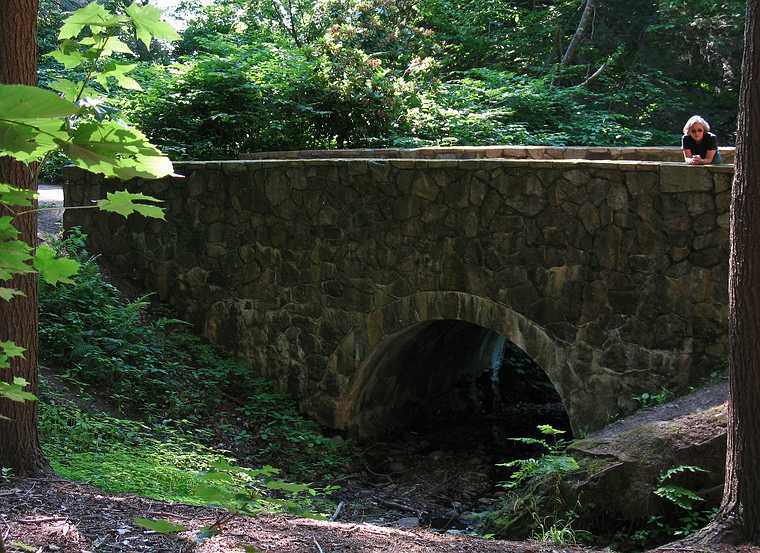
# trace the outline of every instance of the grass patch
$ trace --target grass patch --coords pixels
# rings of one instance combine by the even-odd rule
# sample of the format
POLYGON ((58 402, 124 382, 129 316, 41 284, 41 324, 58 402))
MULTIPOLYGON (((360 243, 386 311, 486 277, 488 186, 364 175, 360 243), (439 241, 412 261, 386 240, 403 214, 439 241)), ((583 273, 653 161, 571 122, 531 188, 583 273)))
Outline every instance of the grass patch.
POLYGON ((116 418, 103 414, 88 414, 73 405, 55 405, 42 401, 40 405, 39 426, 43 450, 55 471, 63 477, 92 484, 105 491, 118 493, 127 492, 163 500, 199 503, 193 496, 197 487, 197 472, 208 470, 216 463, 230 460, 228 452, 213 449, 196 440, 190 435, 175 428, 157 426, 151 427, 137 421, 116 418))
POLYGON ((65 478, 86 482, 110 493, 131 493, 160 500, 200 505, 214 504, 238 512, 286 512, 301 515, 320 517, 335 508, 326 498, 335 488, 317 488, 307 484, 292 483, 279 479, 279 470, 269 466, 258 469, 250 469, 236 465, 228 452, 210 447, 200 442, 190 432, 167 425, 150 426, 136 421, 99 414, 86 413, 70 403, 56 404, 48 401, 40 403, 39 425, 43 450, 55 471, 65 478))

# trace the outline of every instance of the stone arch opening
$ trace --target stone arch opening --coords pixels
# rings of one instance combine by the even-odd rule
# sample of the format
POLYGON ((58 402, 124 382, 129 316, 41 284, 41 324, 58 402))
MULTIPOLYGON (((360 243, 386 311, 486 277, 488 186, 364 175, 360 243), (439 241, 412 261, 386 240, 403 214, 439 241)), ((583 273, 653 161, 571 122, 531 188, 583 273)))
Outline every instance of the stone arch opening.
POLYGON ((555 403, 562 416, 567 416, 560 382, 567 360, 564 348, 556 343, 537 325, 505 305, 479 296, 458 292, 423 292, 402 299, 370 314, 363 332, 352 332, 339 347, 331 361, 338 374, 349 375, 350 381, 336 403, 334 425, 362 438, 374 438, 425 420, 491 414, 494 410, 526 398, 539 403, 555 403), (503 370, 517 358, 520 371, 503 370))
MULTIPOLYGON (((506 438, 534 433, 536 424, 550 424, 568 429, 569 422, 559 395, 543 369, 522 350, 506 337, 482 326, 456 319, 442 319, 417 323, 394 335, 383 344, 366 368, 366 377, 355 401, 354 433, 365 437, 391 435, 401 430, 411 430, 426 434, 435 433, 445 427, 476 441, 492 441, 503 443, 506 438)), ((465 442, 459 436, 454 441, 465 442)))

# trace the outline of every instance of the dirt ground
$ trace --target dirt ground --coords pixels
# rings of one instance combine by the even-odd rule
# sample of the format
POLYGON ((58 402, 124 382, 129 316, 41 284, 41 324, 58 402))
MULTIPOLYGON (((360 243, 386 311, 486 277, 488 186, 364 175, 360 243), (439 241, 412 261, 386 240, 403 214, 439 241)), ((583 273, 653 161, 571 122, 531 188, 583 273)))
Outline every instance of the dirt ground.
MULTIPOLYGON (((203 540, 196 536, 200 528, 214 524, 224 513, 213 509, 166 503, 128 495, 109 495, 89 486, 57 479, 25 479, 3 484, 0 488, 0 530, 10 553, 19 551, 77 553, 111 552, 126 553, 250 553, 374 553, 387 552, 410 553, 426 552, 487 553, 587 553, 610 550, 559 546, 533 542, 510 542, 440 534, 420 528, 402 529, 374 525, 320 521, 280 516, 235 517, 224 525, 216 536, 203 540), (143 529, 133 521, 137 517, 168 520, 188 529, 177 534, 166 535, 143 529)), ((739 548, 711 549, 709 553, 759 553, 760 549, 745 546, 739 548)), ((669 553, 706 551, 702 549, 663 549, 669 553)))
MULTIPOLYGON (((214 524, 222 512, 213 509, 166 503, 128 495, 107 495, 89 486, 57 479, 27 479, 13 481, 0 487, 0 530, 8 545, 19 542, 31 547, 28 551, 76 553, 96 552, 219 553, 244 552, 244 546, 254 547, 248 551, 275 553, 368 553, 383 552, 534 553, 587 552, 599 550, 555 546, 531 542, 508 542, 438 534, 421 528, 403 529, 367 524, 357 524, 321 521, 280 516, 236 517, 224 525, 218 535, 200 542, 196 536, 197 529, 214 524), (175 535, 164 535, 141 528, 133 522, 136 517, 169 520, 188 529, 175 535)), ((10 546, 9 551, 23 551, 10 546)))

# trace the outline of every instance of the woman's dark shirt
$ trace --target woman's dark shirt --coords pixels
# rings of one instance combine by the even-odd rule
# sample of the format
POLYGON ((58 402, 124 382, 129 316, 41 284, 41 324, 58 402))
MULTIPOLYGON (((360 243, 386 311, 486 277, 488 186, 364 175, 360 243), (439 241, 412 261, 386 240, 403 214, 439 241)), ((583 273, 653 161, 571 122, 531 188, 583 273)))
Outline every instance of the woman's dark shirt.
POLYGON ((718 144, 716 135, 712 133, 706 132, 701 142, 697 143, 690 135, 683 135, 682 140, 682 150, 690 150, 693 156, 698 154, 701 158, 705 158, 708 150, 718 150, 718 144))

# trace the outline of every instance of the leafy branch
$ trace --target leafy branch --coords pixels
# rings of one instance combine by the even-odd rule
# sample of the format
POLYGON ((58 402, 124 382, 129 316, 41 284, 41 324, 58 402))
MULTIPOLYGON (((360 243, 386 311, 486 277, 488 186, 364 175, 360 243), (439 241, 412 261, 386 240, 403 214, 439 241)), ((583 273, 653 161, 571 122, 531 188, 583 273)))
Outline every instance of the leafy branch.
MULTIPOLYGON (((16 217, 37 212, 35 191, 41 168, 52 152, 63 152, 75 166, 110 177, 128 179, 136 177, 154 179, 173 174, 172 162, 149 142, 141 132, 112 117, 115 110, 103 109, 107 102, 91 85, 96 82, 107 94, 110 79, 114 79, 119 87, 131 90, 141 90, 139 83, 127 75, 138 66, 114 60, 103 63, 113 54, 134 55, 129 47, 116 36, 126 27, 131 27, 137 39, 149 47, 152 39, 175 40, 180 37, 161 17, 161 10, 135 2, 121 15, 111 13, 98 3, 92 2, 65 18, 58 36, 60 43, 57 49, 46 55, 61 63, 66 69, 85 68, 85 79, 77 83, 62 78, 51 84, 51 90, 21 85, 0 85, 0 156, 9 156, 28 166, 31 174, 31 188, 27 189, 0 182, 0 207, 12 215, 0 216, 0 301, 11 301, 24 293, 2 283, 15 275, 37 272, 48 284, 69 283, 80 267, 77 261, 57 255, 48 245, 36 247, 19 239, 19 232, 13 224, 16 217)), ((120 191, 112 193, 92 206, 77 206, 116 213, 126 217, 133 213, 164 220, 164 210, 155 204, 161 200, 142 194, 120 191)), ((24 390, 29 382, 16 376, 11 382, 0 381, 0 397, 16 401, 34 400, 35 396, 24 390)), ((0 369, 8 369, 13 358, 23 357, 24 350, 11 341, 0 342, 0 369)))

